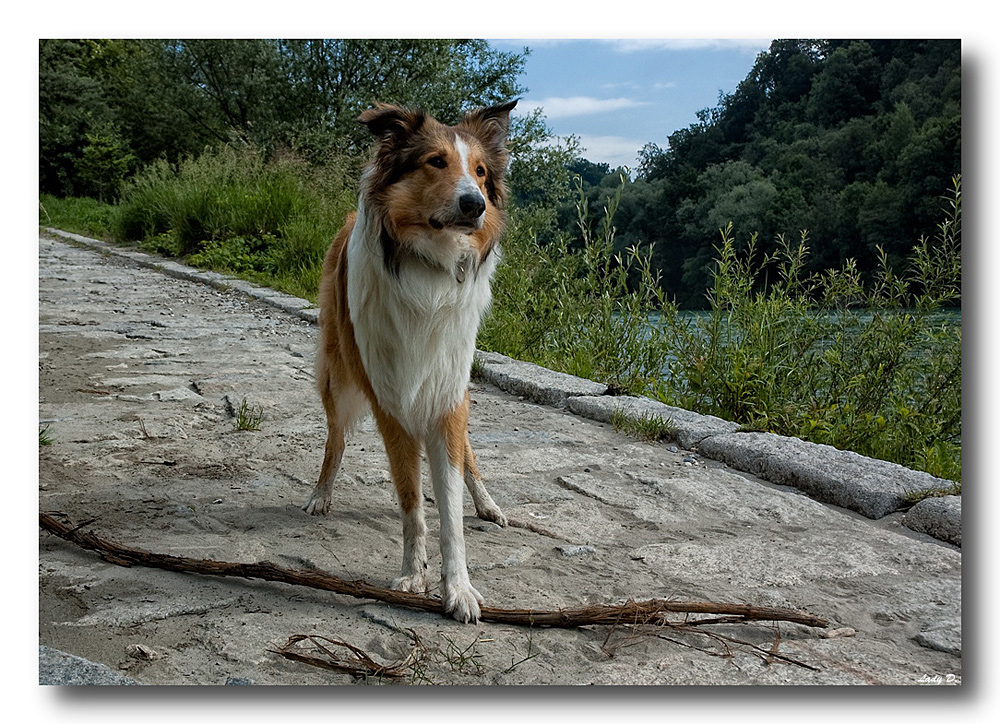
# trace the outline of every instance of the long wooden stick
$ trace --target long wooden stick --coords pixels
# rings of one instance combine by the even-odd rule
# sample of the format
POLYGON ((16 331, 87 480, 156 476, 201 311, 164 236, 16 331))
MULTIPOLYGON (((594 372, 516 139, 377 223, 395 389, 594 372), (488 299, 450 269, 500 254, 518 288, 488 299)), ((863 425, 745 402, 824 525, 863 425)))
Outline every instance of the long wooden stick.
MULTIPOLYGON (((181 557, 131 548, 103 538, 79 525, 61 522, 51 515, 40 511, 40 527, 85 549, 96 551, 107 562, 125 566, 137 565, 208 575, 252 578, 303 586, 358 598, 378 600, 389 604, 444 614, 441 601, 419 594, 382 588, 361 580, 348 581, 320 571, 288 569, 267 561, 252 563, 237 563, 181 557)), ((784 621, 814 627, 827 627, 828 621, 811 614, 790 609, 712 602, 687 602, 653 599, 639 602, 631 600, 619 605, 601 605, 572 609, 549 610, 481 608, 481 621, 540 627, 572 628, 586 625, 667 624, 666 614, 720 615, 719 623, 754 621, 784 621)), ((712 623, 712 618, 698 623, 712 623)))

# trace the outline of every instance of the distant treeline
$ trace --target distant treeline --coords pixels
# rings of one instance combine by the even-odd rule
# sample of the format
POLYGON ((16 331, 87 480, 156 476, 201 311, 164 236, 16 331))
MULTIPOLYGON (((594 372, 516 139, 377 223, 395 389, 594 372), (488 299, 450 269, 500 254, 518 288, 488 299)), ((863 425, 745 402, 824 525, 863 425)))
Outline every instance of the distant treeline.
MULTIPOLYGON (((944 194, 961 170, 961 46, 958 40, 777 40, 759 56, 747 78, 730 94, 722 96, 717 107, 700 112, 698 123, 672 133, 664 144, 650 143, 643 150, 634 181, 627 183, 615 220, 620 245, 656 243, 654 265, 660 269, 666 291, 686 307, 703 303, 721 230, 731 221, 739 237, 759 233, 761 253, 773 252, 777 233, 795 237, 808 228, 812 251, 810 270, 832 268, 853 257, 863 272, 876 267, 879 247, 899 266, 921 236, 934 236, 944 194)), ((583 179, 593 213, 599 214, 603 200, 618 186, 620 174, 605 166, 580 159, 572 167, 583 179)), ((576 214, 568 203, 560 212, 560 225, 569 226, 576 214)))

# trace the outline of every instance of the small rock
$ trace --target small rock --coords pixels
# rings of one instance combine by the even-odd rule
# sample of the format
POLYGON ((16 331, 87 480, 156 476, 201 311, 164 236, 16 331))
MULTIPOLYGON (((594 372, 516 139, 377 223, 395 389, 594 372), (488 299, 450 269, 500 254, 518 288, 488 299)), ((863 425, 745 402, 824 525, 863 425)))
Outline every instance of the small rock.
POLYGON ((145 661, 151 661, 161 658, 161 655, 149 647, 142 644, 129 644, 126 648, 126 653, 129 657, 145 661))
POLYGON ((962 651, 961 621, 957 618, 943 620, 930 624, 912 640, 922 646, 961 657, 962 651))
POLYGON ((237 677, 231 676, 226 679, 225 686, 254 686, 253 680, 245 677, 237 677))
POLYGON ((126 685, 130 686, 139 685, 137 681, 112 670, 107 666, 44 646, 39 646, 39 658, 38 677, 40 685, 80 685, 84 686, 107 685, 117 686, 126 685))
POLYGON ((821 632, 820 636, 827 639, 853 637, 856 636, 856 630, 849 627, 842 627, 844 628, 839 628, 821 632))
POLYGON ((556 547, 564 557, 573 557, 583 555, 590 555, 595 553, 596 551, 594 547, 589 545, 566 545, 556 547))
POLYGON ((201 401, 204 399, 191 389, 184 387, 180 387, 170 390, 159 391, 153 394, 162 402, 173 401, 188 401, 190 400, 201 401))
POLYGON ((500 526, 493 522, 481 520, 476 520, 476 521, 469 523, 469 528, 483 532, 493 532, 502 530, 500 526))
POLYGON ((962 543, 962 509, 961 496, 950 495, 948 496, 927 498, 916 504, 904 517, 903 524, 910 529, 927 534, 961 547, 962 543))

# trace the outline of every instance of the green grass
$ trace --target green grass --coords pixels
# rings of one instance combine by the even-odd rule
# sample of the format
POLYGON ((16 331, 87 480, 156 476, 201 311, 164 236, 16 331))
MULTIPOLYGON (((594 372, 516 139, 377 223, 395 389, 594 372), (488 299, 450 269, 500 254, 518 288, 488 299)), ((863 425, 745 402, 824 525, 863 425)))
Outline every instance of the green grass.
POLYGON ((485 364, 478 356, 473 358, 470 371, 471 378, 475 380, 480 380, 484 378, 485 372, 485 364))
POLYGON ((671 421, 660 416, 652 414, 647 414, 635 417, 626 414, 620 410, 616 410, 612 413, 611 420, 612 427, 617 431, 626 433, 645 441, 654 442, 676 439, 677 435, 677 428, 671 421))
POLYGON ((247 401, 244 397, 236 411, 235 426, 237 431, 256 431, 260 430, 260 426, 263 419, 263 408, 258 406, 252 406, 248 405, 247 401))
POLYGON ((247 279, 316 302, 324 253, 356 200, 347 172, 348 161, 312 168, 288 154, 267 160, 262 152, 251 147, 232 148, 227 146, 181 162, 175 166, 162 161, 151 164, 124 185, 117 205, 102 204, 90 199, 41 198, 40 223, 122 244, 136 245, 149 252, 177 258, 191 265, 247 279))
POLYGON ((114 206, 88 198, 59 198, 48 195, 42 195, 39 201, 39 225, 54 227, 74 233, 103 240, 111 240, 111 228, 116 211, 114 206))
POLYGON ((194 266, 236 275, 315 301, 325 252, 348 212, 355 206, 354 194, 338 166, 309 167, 290 155, 266 160, 263 153, 252 148, 235 149, 228 146, 185 161, 175 168, 163 162, 151 165, 124 187, 113 223, 114 238, 119 241, 137 241, 149 251, 181 257, 194 266))

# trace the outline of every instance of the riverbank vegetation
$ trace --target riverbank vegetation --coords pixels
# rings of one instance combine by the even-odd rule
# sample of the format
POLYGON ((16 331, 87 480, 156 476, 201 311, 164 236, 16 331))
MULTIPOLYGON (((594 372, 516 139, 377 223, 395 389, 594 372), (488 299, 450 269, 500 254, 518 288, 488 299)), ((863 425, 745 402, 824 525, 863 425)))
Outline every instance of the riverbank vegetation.
POLYGON ((731 224, 720 231, 708 294, 708 311, 686 314, 666 298, 650 262, 651 251, 633 246, 615 254, 614 215, 620 196, 613 197, 596 232, 586 231, 588 212, 585 196, 577 203, 583 245, 538 245, 523 220, 505 240, 506 263, 498 273, 496 310, 485 323, 480 340, 485 348, 607 383, 617 392, 649 395, 672 405, 738 422, 745 428, 795 436, 903 464, 950 480, 961 481, 962 342, 960 313, 961 275, 961 180, 957 176, 943 203, 942 217, 933 236, 921 237, 912 248, 903 271, 894 269, 881 249, 878 269, 867 279, 851 259, 839 268, 807 272, 812 243, 804 230, 793 240, 779 235, 774 252, 763 253, 757 233, 741 237, 731 224))
MULTIPOLYGON (((775 41, 737 90, 660 146, 647 145, 638 171, 605 168, 581 158, 576 139, 553 139, 540 113, 514 118, 511 134, 511 205, 492 311, 481 329, 479 347, 608 383, 615 392, 650 395, 674 405, 735 420, 745 427, 793 435, 909 465, 958 482, 961 478, 961 324, 960 45, 951 41, 775 41)), ((40 42, 40 223, 145 248, 315 300, 324 249, 355 202, 357 176, 370 140, 353 119, 370 100, 423 104, 445 121, 457 120, 464 108, 523 95, 517 81, 527 53, 499 53, 482 41, 47 41, 40 42)))
POLYGON ((879 266, 866 282, 850 260, 842 268, 810 273, 805 271, 811 250, 807 232, 794 241, 779 236, 775 253, 761 254, 757 236, 752 234, 741 252, 731 225, 722 231, 709 294, 710 308, 706 314, 686 318, 669 308, 663 326, 672 355, 667 372, 655 386, 657 396, 676 405, 739 422, 746 427, 798 437, 897 462, 955 481, 961 480, 962 354, 961 318, 956 309, 961 294, 961 185, 957 177, 935 236, 921 238, 912 249, 903 272, 894 271, 881 248, 879 266))

